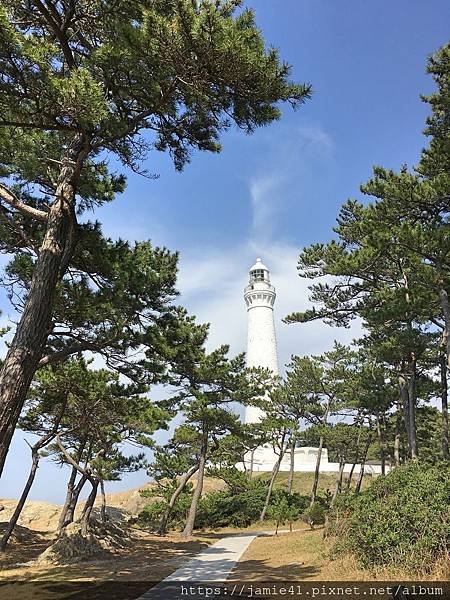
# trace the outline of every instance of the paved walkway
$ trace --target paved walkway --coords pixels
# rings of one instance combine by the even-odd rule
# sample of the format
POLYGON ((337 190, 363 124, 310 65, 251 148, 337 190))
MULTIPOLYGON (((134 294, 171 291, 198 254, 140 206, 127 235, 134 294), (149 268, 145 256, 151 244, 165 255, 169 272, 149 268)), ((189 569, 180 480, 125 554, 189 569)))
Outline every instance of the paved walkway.
POLYGON ((161 582, 142 595, 136 600, 175 600, 181 597, 185 600, 198 597, 196 596, 183 594, 181 583, 198 582, 203 583, 224 582, 228 577, 238 561, 253 540, 258 536, 260 532, 250 533, 224 537, 195 556, 184 566, 178 569, 161 582))

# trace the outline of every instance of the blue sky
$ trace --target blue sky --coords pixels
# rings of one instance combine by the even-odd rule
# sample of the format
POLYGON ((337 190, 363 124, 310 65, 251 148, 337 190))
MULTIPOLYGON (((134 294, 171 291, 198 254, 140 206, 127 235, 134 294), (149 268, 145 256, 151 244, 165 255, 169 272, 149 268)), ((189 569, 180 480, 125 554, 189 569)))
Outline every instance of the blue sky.
MULTIPOLYGON (((419 98, 433 90, 432 80, 426 73, 426 57, 449 39, 450 5, 442 0, 381 0, 369 2, 358 0, 254 0, 246 3, 255 8, 257 21, 268 43, 279 48, 283 58, 293 65, 292 79, 313 84, 314 97, 296 112, 285 106, 282 120, 249 136, 233 129, 224 135, 221 155, 196 154, 183 173, 176 173, 168 157, 154 152, 149 158, 147 168, 160 176, 155 182, 129 173, 127 191, 113 203, 95 212, 107 234, 132 240, 147 239, 181 252, 179 285, 182 301, 199 320, 211 322, 210 347, 229 342, 234 353, 245 350, 246 318, 242 294, 248 271, 256 256, 262 256, 271 271, 273 282, 277 288, 276 319, 281 366, 294 354, 320 353, 330 347, 334 337, 346 342, 359 333, 358 323, 352 330, 334 330, 322 325, 287 326, 281 323, 282 316, 307 306, 307 288, 296 275, 296 260, 300 248, 313 242, 329 240, 339 206, 349 197, 359 197, 359 185, 369 178, 374 164, 398 170, 405 163, 414 166, 426 141, 421 133, 429 108, 419 98)), ((21 431, 17 433, 0 488, 0 497, 18 497, 30 459, 21 431)), ((30 498, 61 502, 67 472, 43 461, 30 498)), ((136 486, 147 480, 144 472, 127 476, 123 481, 109 485, 110 490, 136 486)), ((0 299, 3 323, 14 316, 5 298, 0 299)))

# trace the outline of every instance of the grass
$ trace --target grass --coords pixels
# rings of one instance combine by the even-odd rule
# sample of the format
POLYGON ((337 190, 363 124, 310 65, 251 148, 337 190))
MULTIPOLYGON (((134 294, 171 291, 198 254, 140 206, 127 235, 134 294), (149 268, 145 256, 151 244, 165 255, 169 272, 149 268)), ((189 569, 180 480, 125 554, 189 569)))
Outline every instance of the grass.
MULTIPOLYGON (((237 529, 236 527, 225 527, 214 529, 205 529, 204 532, 206 534, 210 533, 227 535, 225 534, 233 534, 243 532, 274 532, 276 527, 275 521, 269 520, 262 521, 264 522, 257 521, 246 527, 237 529)), ((300 529, 310 531, 309 525, 306 525, 304 521, 299 520, 292 522, 292 528, 294 531, 300 529)), ((284 524, 286 525, 280 526, 280 530, 285 530, 289 529, 289 524, 284 524)))
POLYGON ((289 581, 312 580, 342 580, 344 574, 350 580, 364 580, 366 573, 358 570, 356 565, 350 563, 345 565, 345 569, 333 567, 327 555, 328 545, 323 543, 322 530, 304 530, 267 537, 258 537, 244 554, 231 576, 231 581, 289 581))
POLYGON ((427 575, 390 569, 380 569, 373 571, 362 569, 351 555, 337 558, 331 558, 332 540, 323 538, 323 529, 312 530, 295 531, 290 533, 283 533, 277 536, 261 536, 254 540, 231 575, 229 582, 274 581, 369 581, 376 580, 380 581, 401 580, 445 580, 448 575, 448 564, 438 563, 433 573, 427 575))
MULTIPOLYGON (((293 490, 303 495, 309 495, 311 490, 314 476, 314 473, 310 472, 295 472, 293 480, 293 490)), ((324 492, 327 490, 334 491, 336 483, 336 478, 337 474, 333 473, 321 473, 319 477, 318 488, 318 492, 324 492)), ((287 486, 287 481, 289 476, 289 472, 279 472, 275 481, 275 488, 282 488, 287 486)), ((366 488, 372 480, 372 476, 363 476, 362 489, 366 488)), ((255 478, 269 479, 270 473, 265 472, 255 474, 255 478)), ((357 476, 353 475, 352 485, 354 486, 357 480, 357 476)), ((344 487, 346 483, 346 475, 344 475, 344 487)))

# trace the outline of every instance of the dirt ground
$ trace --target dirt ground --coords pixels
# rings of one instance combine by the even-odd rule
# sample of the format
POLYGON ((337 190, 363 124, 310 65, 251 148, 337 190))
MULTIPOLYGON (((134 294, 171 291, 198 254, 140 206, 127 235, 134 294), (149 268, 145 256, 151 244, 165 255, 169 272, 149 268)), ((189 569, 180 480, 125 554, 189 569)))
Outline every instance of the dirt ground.
POLYGON ((175 533, 163 538, 132 528, 132 540, 129 546, 101 559, 79 562, 69 566, 43 566, 32 563, 51 542, 51 536, 34 532, 30 533, 30 544, 14 544, 8 553, 0 557, 0 600, 60 600, 68 598, 75 600, 94 600, 107 598, 111 600, 127 600, 138 596, 172 572, 188 559, 222 536, 215 534, 198 535, 188 540, 175 533))
MULTIPOLYGON (((7 554, 0 555, 0 600, 105 600, 129 600, 137 597, 175 570, 191 557, 224 535, 236 533, 236 529, 230 528, 200 533, 189 540, 177 534, 161 537, 150 534, 135 527, 131 528, 131 543, 99 558, 77 562, 67 566, 37 564, 35 560, 51 544, 60 509, 58 505, 35 501, 27 503, 7 554)), ((303 522, 293 523, 293 532, 270 537, 269 530, 274 530, 274 524, 269 522, 252 524, 248 530, 268 531, 268 535, 259 537, 250 546, 232 575, 231 581, 342 580, 343 576, 349 580, 361 580, 376 579, 374 575, 360 570, 351 559, 329 560, 330 543, 322 541, 322 530, 310 531, 303 522)), ((137 488, 108 496, 108 513, 112 521, 121 522, 141 509, 142 498, 137 488)), ((294 488, 302 494, 310 489, 312 473, 295 473, 294 488)), ((14 500, 2 500, 1 520, 6 522, 15 506, 14 500)), ((332 488, 335 476, 326 474, 320 478, 320 490, 332 488)), ((208 489, 220 489, 220 482, 213 480, 208 483, 208 489)), ((276 486, 285 486, 284 472, 276 486)), ((384 572, 378 579, 389 579, 384 572)))
MULTIPOLYGON (((130 600, 137 597, 175 570, 191 557, 218 539, 236 532, 230 529, 203 533, 186 540, 179 534, 172 534, 166 537, 152 535, 138 529, 131 529, 131 545, 101 559, 80 562, 67 566, 38 565, 32 562, 51 542, 51 535, 20 529, 21 541, 17 540, 6 555, 0 557, 0 600, 125 600, 130 600), (22 543, 28 537, 27 544, 22 543)), ((229 578, 229 583, 266 581, 361 581, 417 580, 417 574, 380 572, 374 573, 359 568, 353 559, 344 557, 332 560, 330 556, 331 542, 323 539, 322 528, 295 530, 301 523, 294 524, 294 532, 282 532, 277 536, 273 535, 273 524, 265 523, 265 528, 272 529, 254 540, 229 578)), ((426 577, 420 576, 422 580, 445 580, 445 571, 443 566, 441 571, 426 577)))

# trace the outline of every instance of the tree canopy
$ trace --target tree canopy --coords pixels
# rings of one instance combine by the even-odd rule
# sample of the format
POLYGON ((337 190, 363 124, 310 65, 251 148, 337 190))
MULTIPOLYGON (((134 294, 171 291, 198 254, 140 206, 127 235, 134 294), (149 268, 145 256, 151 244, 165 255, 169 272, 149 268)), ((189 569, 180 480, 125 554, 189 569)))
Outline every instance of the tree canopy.
MULTIPOLYGON (((110 168, 110 158, 118 158, 124 169, 149 174, 144 161, 152 150, 169 153, 178 171, 189 161, 193 150, 219 152, 221 134, 233 124, 248 133, 281 117, 279 101, 298 106, 310 96, 310 86, 289 81, 290 68, 273 48, 267 48, 251 10, 241 9, 241 0, 174 0, 94 1, 56 0, 4 1, 0 4, 0 220, 8 232, 7 250, 20 253, 21 267, 27 270, 27 289, 20 308, 21 316, 0 373, 0 472, 3 467, 9 445, 29 387, 45 351, 49 334, 54 333, 54 310, 59 285, 84 239, 78 216, 87 209, 110 201, 125 188, 125 175, 110 168)), ((132 260, 152 259, 149 252, 137 246, 132 260)), ((158 256, 169 268, 170 255, 162 253, 158 256)), ((110 247, 110 256, 121 249, 110 247)))

